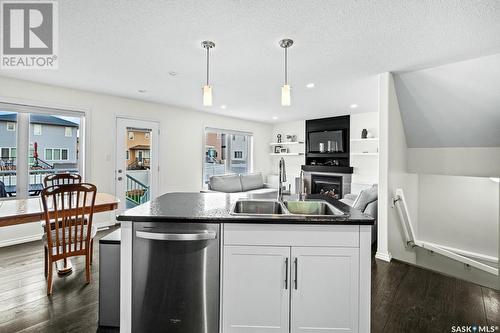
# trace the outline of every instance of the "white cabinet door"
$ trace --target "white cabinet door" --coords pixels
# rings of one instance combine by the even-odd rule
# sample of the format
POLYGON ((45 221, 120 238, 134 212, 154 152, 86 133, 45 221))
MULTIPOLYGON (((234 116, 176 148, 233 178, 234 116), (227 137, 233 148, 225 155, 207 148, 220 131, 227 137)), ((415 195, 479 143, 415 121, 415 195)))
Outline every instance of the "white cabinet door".
POLYGON ((359 248, 292 247, 292 254, 291 327, 291 333, 303 333, 358 332, 359 260, 359 248))
POLYGON ((250 333, 282 333, 289 332, 289 323, 290 251, 289 247, 234 246, 233 246, 224 246, 223 285, 223 333, 237 333, 241 332, 250 333))

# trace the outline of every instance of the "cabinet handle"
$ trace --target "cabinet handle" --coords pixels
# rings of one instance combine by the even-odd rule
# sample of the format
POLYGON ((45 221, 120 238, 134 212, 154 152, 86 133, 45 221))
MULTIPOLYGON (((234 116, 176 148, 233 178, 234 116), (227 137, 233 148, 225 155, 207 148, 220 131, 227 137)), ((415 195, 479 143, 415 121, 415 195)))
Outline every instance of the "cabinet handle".
POLYGON ((212 231, 204 230, 199 230, 201 231, 190 233, 164 233, 154 232, 136 231, 136 236, 139 238, 151 240, 170 241, 192 241, 211 240, 216 239, 217 235, 216 232, 212 231))
POLYGON ((294 274, 294 280, 295 290, 299 289, 298 288, 298 260, 297 256, 294 260, 294 267, 295 265, 294 274))
POLYGON ((289 260, 287 257, 285 260, 285 290, 289 289, 288 288, 288 268, 289 260))

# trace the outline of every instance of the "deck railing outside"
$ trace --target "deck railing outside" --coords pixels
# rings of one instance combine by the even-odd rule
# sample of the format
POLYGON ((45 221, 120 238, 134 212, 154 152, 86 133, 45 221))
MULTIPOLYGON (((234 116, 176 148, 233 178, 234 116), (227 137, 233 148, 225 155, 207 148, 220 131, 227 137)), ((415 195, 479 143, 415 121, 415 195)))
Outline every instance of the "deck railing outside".
POLYGON ((134 205, 139 205, 148 201, 150 197, 150 191, 149 187, 132 176, 127 174, 126 177, 126 199, 134 205))
MULTIPOLYGON (((29 170, 29 180, 30 192, 36 193, 40 191, 31 191, 32 188, 42 188, 44 179, 47 175, 57 173, 67 173, 65 172, 74 173, 78 173, 78 169, 74 168, 68 168, 64 169, 35 169, 29 170)), ((9 191, 11 195, 15 195, 17 182, 17 170, 0 170, 0 180, 9 191)))

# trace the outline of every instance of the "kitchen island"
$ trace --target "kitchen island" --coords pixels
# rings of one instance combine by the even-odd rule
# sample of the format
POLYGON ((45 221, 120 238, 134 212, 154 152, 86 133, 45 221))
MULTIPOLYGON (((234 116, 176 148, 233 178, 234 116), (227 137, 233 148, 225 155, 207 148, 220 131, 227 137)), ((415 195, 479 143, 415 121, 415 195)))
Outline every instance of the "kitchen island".
POLYGON ((276 204, 273 211, 237 211, 242 207, 249 207, 274 198, 267 195, 255 195, 212 193, 169 193, 119 215, 118 220, 122 221, 120 328, 121 332, 141 332, 159 325, 167 332, 185 332, 189 330, 212 333, 265 332, 370 332, 370 287, 371 229, 374 219, 332 198, 320 196, 308 196, 305 201, 327 210, 321 212, 295 213, 297 197, 284 196, 285 205, 276 204), (248 201, 246 205, 238 205, 242 201, 248 201))

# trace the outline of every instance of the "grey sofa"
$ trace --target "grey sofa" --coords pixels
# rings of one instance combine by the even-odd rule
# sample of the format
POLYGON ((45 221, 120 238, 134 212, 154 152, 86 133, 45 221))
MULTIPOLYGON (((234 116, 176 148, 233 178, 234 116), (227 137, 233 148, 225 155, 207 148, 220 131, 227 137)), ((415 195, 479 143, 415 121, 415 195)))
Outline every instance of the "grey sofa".
POLYGON ((366 189, 362 191, 358 194, 348 194, 343 197, 340 201, 350 206, 358 209, 374 218, 375 218, 375 223, 372 229, 372 244, 376 241, 377 237, 377 226, 378 204, 378 185, 374 184, 371 188, 366 189))
POLYGON ((202 192, 213 192, 236 193, 251 193, 255 194, 266 193, 272 193, 277 191, 277 189, 272 187, 265 183, 261 173, 252 173, 250 174, 235 174, 219 175, 210 177, 208 184, 208 190, 202 190, 202 192))

